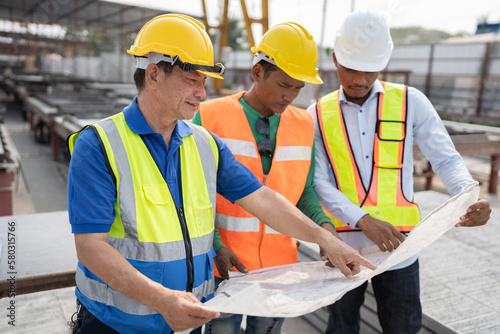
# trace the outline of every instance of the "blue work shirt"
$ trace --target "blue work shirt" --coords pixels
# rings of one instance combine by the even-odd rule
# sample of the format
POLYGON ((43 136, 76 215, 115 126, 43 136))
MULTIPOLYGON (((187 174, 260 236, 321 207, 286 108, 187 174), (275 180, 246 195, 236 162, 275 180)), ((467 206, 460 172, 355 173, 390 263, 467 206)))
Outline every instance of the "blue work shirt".
MULTIPOLYGON (((86 129, 81 133, 76 142, 71 159, 67 178, 69 220, 71 224, 73 233, 108 233, 115 218, 115 212, 114 207, 117 193, 115 184, 106 164, 104 154, 99 141, 92 129, 86 129)), ((125 120, 129 128, 140 135, 148 148, 167 184, 177 206, 182 208, 181 184, 179 166, 179 148, 183 142, 182 138, 189 136, 192 132, 188 125, 183 121, 179 120, 172 134, 168 148, 161 134, 154 132, 147 122, 138 106, 136 97, 131 104, 124 109, 125 120)), ((217 192, 232 202, 244 197, 259 189, 262 185, 254 175, 243 165, 236 160, 231 152, 221 140, 215 136, 220 148, 220 172, 217 184, 217 192)))

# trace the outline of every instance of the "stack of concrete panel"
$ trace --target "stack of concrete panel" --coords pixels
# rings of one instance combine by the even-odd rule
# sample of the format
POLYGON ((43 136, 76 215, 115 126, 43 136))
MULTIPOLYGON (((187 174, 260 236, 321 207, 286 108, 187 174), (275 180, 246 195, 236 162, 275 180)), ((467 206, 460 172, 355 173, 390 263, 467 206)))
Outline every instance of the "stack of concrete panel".
POLYGON ((0 123, 0 216, 12 215, 13 211, 13 183, 19 167, 19 163, 18 154, 13 145, 6 127, 3 123, 0 123))

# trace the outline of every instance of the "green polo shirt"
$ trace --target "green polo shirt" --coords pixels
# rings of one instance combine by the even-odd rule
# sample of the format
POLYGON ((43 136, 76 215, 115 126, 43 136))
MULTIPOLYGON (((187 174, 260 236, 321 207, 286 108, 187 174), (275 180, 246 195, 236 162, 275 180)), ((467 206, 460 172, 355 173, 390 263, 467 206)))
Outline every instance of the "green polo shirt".
MULTIPOLYGON (((304 190, 296 206, 309 218, 319 225, 327 223, 333 224, 331 220, 324 212, 319 203, 313 187, 314 169, 315 164, 314 153, 314 143, 313 145, 310 170, 309 171, 304 190)), ((252 108, 240 97, 239 101, 244 111, 254 136, 256 142, 266 137, 266 136, 257 132, 255 124, 258 118, 264 118, 263 116, 252 108)), ((276 136, 279 124, 280 117, 279 113, 269 117, 270 131, 269 137, 272 145, 273 156, 276 143, 276 136)), ((272 158, 261 156, 262 165, 264 174, 268 174, 270 170, 272 162, 272 158)), ((223 245, 220 240, 220 236, 216 228, 215 230, 214 237, 214 246, 215 252, 225 245, 223 245)), ((200 116, 198 111, 193 118, 192 123, 198 125, 202 125, 200 116)))

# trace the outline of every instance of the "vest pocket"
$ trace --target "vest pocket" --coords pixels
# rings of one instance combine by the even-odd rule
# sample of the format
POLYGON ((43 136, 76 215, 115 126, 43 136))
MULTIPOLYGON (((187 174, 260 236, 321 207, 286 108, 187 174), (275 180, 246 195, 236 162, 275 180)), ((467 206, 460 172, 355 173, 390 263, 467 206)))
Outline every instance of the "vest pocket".
POLYGON ((168 189, 167 185, 163 184, 143 184, 142 186, 145 198, 151 203, 155 205, 164 205, 172 203, 171 197, 168 189))
POLYGON ((211 204, 205 206, 197 207, 193 210, 197 228, 198 232, 198 236, 202 236, 212 232, 214 227, 213 213, 213 209, 211 204))
POLYGON ((137 213, 137 231, 140 242, 149 242, 160 243, 176 241, 183 239, 182 232, 179 224, 175 205, 166 184, 142 184, 142 191, 138 191, 136 195, 137 203, 136 207, 137 213))

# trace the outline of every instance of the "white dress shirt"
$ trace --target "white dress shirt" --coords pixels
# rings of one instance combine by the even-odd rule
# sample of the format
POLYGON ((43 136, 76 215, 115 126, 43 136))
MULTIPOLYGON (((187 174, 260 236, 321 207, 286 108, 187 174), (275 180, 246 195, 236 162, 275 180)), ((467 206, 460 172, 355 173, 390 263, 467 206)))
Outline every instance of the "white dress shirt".
MULTIPOLYGON (((406 198, 411 201, 414 195, 413 182, 413 142, 411 138, 415 139, 421 151, 430 162, 434 171, 439 177, 448 190, 454 195, 460 192, 462 188, 474 181, 467 169, 462 158, 456 150, 440 118, 431 103, 423 93, 412 87, 408 87, 408 108, 402 179, 402 191, 406 198)), ((375 126, 377 118, 377 93, 385 91, 382 85, 378 79, 373 85, 369 98, 360 106, 347 100, 341 86, 339 100, 351 144, 353 154, 359 168, 360 176, 365 188, 369 187, 372 171, 375 126)), ((312 115, 315 124, 316 156, 315 166, 314 187, 321 205, 334 217, 350 227, 354 227, 360 218, 367 214, 365 210, 354 204, 343 194, 337 188, 332 168, 325 149, 318 124, 316 110, 316 102, 307 109, 312 115)), ((355 249, 376 245, 361 232, 340 232, 344 241, 355 249)), ((396 269, 405 267, 413 263, 417 259, 418 254, 391 268, 396 269)))

